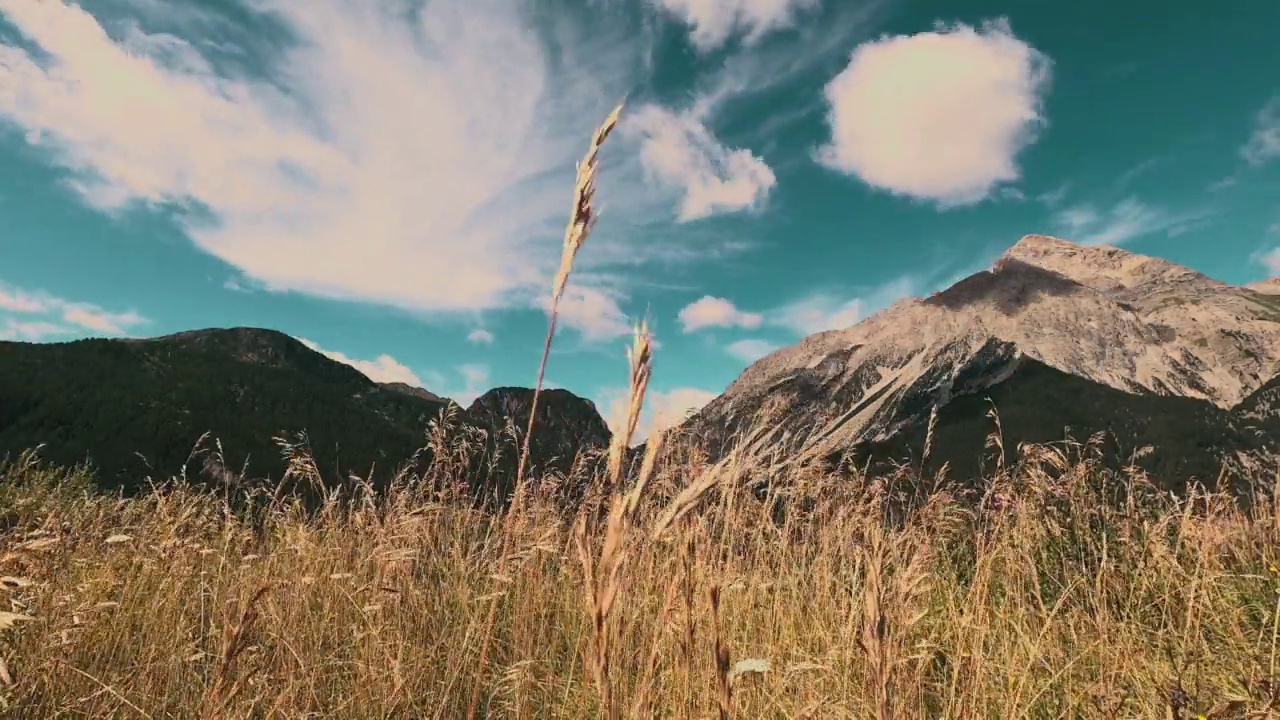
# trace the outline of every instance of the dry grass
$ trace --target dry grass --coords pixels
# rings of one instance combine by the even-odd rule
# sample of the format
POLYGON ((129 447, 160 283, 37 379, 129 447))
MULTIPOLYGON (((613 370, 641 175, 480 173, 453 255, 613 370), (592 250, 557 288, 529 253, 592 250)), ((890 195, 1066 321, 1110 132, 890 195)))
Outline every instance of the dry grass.
MULTIPOLYGON (((998 431, 992 439, 997 464, 976 500, 930 477, 928 498, 903 503, 894 489, 926 480, 909 475, 863 483, 790 466, 783 472, 736 455, 708 464, 695 452, 658 454, 659 438, 629 481, 621 460, 653 368, 648 332, 640 326, 631 353, 631 411, 601 477, 585 478, 588 494, 570 518, 544 494, 518 489, 510 509, 493 515, 476 510, 465 490, 466 444, 438 425, 430 437, 435 463, 424 476, 403 476, 381 496, 357 481, 345 491, 321 482, 304 452, 291 445, 293 477, 328 494, 317 513, 280 491, 247 508, 181 484, 125 501, 93 494, 82 471, 41 466, 31 454, 0 468, 0 654, 0 712, 14 717, 225 718, 681 717, 686 718, 1108 718, 1273 717, 1280 702, 1280 513, 1270 500, 1243 510, 1223 495, 1197 490, 1182 500, 1153 492, 1142 478, 1103 474, 1089 450, 1023 449, 1032 460, 1006 466, 998 431), (777 482, 764 500, 738 480, 762 475, 777 482)), ((590 223, 595 154, 617 112, 597 135, 580 173, 562 266, 552 294, 557 299, 590 223)), ((1269 496, 1275 478, 1256 477, 1260 500, 1269 496)))
MULTIPOLYGON (((500 577, 502 519, 478 513, 425 479, 409 479, 387 497, 344 511, 336 499, 315 517, 287 504, 245 520, 215 498, 182 488, 124 502, 92 495, 82 474, 26 463, 0 471, 0 601, 7 603, 0 635, 0 702, 14 717, 460 717, 467 711, 472 685, 480 686, 480 717, 1119 717, 1268 716, 1276 698, 1280 547, 1274 510, 1264 502, 1250 517, 1219 496, 1202 492, 1184 501, 1137 490, 1122 502, 1108 501, 1088 464, 1074 464, 1057 480, 1041 465, 1020 466, 995 480, 1004 502, 962 503, 942 493, 891 522, 880 487, 804 477, 805 509, 785 512, 727 484, 654 538, 683 486, 710 470, 654 462, 646 495, 626 494, 600 523, 595 499, 570 521, 536 498, 527 503, 500 577), (489 601, 497 603, 488 665, 478 662, 489 601)), ((722 468, 714 475, 733 478, 748 468, 722 468)))

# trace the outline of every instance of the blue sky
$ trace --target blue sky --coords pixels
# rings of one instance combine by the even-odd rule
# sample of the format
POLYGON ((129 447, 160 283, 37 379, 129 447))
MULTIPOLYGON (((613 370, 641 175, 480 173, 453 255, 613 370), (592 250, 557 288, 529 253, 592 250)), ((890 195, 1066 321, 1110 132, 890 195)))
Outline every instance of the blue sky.
POLYGON ((264 326, 287 332, 381 380, 404 380, 465 402, 492 385, 532 385, 545 329, 545 306, 571 199, 574 166, 596 124, 625 96, 624 120, 601 156, 600 221, 578 257, 547 379, 610 408, 627 380, 624 349, 631 324, 647 314, 658 338, 651 407, 668 418, 715 396, 754 358, 819 330, 847 326, 904 295, 924 295, 984 267, 1025 233, 1049 233, 1081 242, 1107 242, 1179 262, 1228 282, 1254 282, 1280 269, 1280 4, 1081 0, 1077 3, 877 0, 243 0, 0 0, 0 337, 51 342, 86 336, 149 336, 208 326, 264 326))

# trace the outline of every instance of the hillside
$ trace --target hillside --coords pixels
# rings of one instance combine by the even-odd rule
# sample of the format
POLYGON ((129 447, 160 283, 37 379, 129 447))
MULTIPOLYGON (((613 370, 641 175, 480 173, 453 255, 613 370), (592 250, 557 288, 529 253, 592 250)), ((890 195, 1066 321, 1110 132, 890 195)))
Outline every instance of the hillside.
POLYGON ((816 334, 757 361, 688 423, 688 428, 710 438, 712 454, 723 453, 732 434, 762 422, 779 430, 751 448, 757 453, 779 453, 793 462, 849 457, 904 461, 921 455, 928 418, 936 406, 940 414, 932 457, 958 471, 972 472, 991 424, 985 398, 991 397, 1001 414, 1011 459, 1019 442, 1063 440, 1065 427, 1077 441, 1100 431, 1113 431, 1120 446, 1117 458, 1145 444, 1163 448, 1138 463, 1174 486, 1191 477, 1215 476, 1221 458, 1274 450, 1279 433, 1246 431, 1239 405, 1280 374, 1280 309, 1275 296, 1222 283, 1178 265, 1107 246, 1082 246, 1046 236, 1025 236, 988 269, 975 274, 930 297, 905 299, 849 328, 816 334))
MULTIPOLYGON (((356 370, 312 350, 290 336, 272 330, 237 328, 202 330, 143 340, 96 339, 54 344, 0 342, 0 457, 42 444, 42 456, 61 465, 91 460, 105 489, 137 490, 148 476, 160 481, 185 470, 191 478, 201 476, 202 461, 189 458, 194 444, 205 431, 221 442, 226 467, 254 478, 278 478, 285 466, 273 437, 306 431, 320 471, 330 481, 355 473, 381 484, 426 441, 427 426, 451 402, 417 387, 377 384, 356 370)), ((547 457, 577 450, 572 441, 584 422, 580 411, 570 412, 572 430, 561 429, 559 418, 576 398, 555 398, 543 413, 547 426, 535 437, 549 448, 534 455, 551 466, 547 457)), ((528 412, 517 418, 520 406, 486 406, 474 418, 465 410, 456 417, 460 423, 495 435, 510 419, 523 430, 528 412)))

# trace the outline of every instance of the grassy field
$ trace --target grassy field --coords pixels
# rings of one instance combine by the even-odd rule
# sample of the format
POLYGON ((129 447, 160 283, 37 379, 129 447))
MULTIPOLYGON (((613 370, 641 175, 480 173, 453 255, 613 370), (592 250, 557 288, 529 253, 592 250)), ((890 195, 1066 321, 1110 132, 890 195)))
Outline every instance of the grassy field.
POLYGON ((0 471, 0 608, 0 707, 14 717, 246 717, 463 718, 478 688, 477 717, 724 717, 757 718, 1269 717, 1276 700, 1280 544, 1275 511, 1265 502, 1249 516, 1223 497, 1202 493, 1183 501, 1136 489, 1117 500, 1085 455, 1053 480, 1054 456, 996 477, 986 498, 961 498, 943 490, 886 521, 891 486, 795 477, 803 502, 762 501, 738 483, 751 467, 698 467, 695 459, 654 469, 646 495, 621 533, 589 501, 574 518, 533 494, 510 516, 480 514, 439 480, 411 479, 380 500, 332 501, 316 516, 285 504, 238 513, 214 495, 179 488, 122 501, 91 493, 84 473, 19 461, 0 471), (668 513, 690 481, 709 478, 716 483, 691 512, 673 520, 668 513))

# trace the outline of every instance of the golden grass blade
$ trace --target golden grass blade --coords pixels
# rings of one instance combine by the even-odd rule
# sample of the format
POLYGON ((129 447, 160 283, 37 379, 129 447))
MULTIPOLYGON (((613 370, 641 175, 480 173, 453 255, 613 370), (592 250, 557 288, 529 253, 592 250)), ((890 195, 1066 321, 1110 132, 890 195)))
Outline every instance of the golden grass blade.
MULTIPOLYGON (((510 509, 504 519, 502 550, 499 560, 499 575, 505 566, 510 534, 506 521, 522 512, 525 495, 525 476, 536 419, 537 407, 544 381, 550 349, 555 333, 560 303, 576 256, 597 219, 593 204, 598 165, 598 152, 615 127, 623 108, 620 102, 593 134, 588 151, 577 167, 573 204, 564 238, 560 266, 553 283, 547 330, 529 411, 529 417, 519 456, 510 509)), ((481 670, 476 676, 467 710, 467 720, 475 720, 478 708, 483 671, 487 665, 489 649, 499 596, 495 596, 490 602, 482 634, 479 662, 481 670)))

